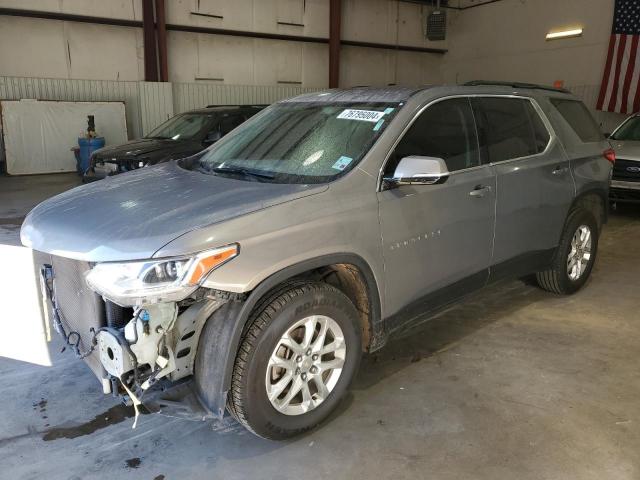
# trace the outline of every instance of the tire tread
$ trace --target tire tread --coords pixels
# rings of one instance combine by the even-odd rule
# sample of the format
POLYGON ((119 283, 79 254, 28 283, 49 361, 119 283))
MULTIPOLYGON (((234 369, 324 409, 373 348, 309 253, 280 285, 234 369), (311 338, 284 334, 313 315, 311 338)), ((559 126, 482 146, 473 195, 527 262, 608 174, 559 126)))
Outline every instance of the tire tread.
MULTIPOLYGON (((250 325, 243 337, 235 361, 232 373, 231 387, 227 402, 227 408, 229 412, 240 424, 253 433, 260 436, 251 426, 247 419, 242 386, 242 380, 246 375, 252 351, 254 350, 259 339, 285 305, 297 297, 309 293, 337 293, 343 295, 339 290, 328 284, 320 282, 292 282, 284 285, 257 305, 252 316, 249 321, 250 325)), ((307 427, 287 432, 287 436, 300 434, 313 428, 315 424, 307 427)))
MULTIPOLYGON (((561 254, 561 248, 570 238, 574 233, 573 229, 569 228, 573 222, 573 219, 581 215, 589 215, 591 213, 581 208, 575 208, 568 215, 560 240, 559 245, 554 256, 551 268, 536 273, 536 279, 538 284, 541 288, 554 294, 563 295, 569 293, 562 285, 560 276, 563 275, 566 269, 565 260, 561 254)), ((597 231, 593 234, 598 235, 597 231)))

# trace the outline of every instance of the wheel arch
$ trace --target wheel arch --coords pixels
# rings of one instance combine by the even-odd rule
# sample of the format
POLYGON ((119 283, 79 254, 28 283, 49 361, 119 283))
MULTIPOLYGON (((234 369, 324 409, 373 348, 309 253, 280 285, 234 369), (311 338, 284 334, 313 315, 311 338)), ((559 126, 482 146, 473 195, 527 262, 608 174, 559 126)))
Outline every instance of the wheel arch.
MULTIPOLYGON (((214 322, 208 329, 206 324, 203 331, 225 341, 214 341, 216 352, 206 352, 208 362, 216 362, 215 378, 206 379, 207 387, 218 391, 210 392, 205 400, 206 406, 220 417, 223 413, 227 393, 230 388, 234 362, 244 333, 250 324, 252 314, 261 301, 271 297, 288 284, 306 280, 322 280, 336 287, 344 293, 353 301, 359 313, 363 330, 363 349, 372 350, 380 348, 387 338, 381 320, 381 307, 380 290, 372 269, 360 255, 349 253, 340 253, 316 257, 287 267, 271 275, 262 281, 241 301, 231 301, 208 319, 207 323, 214 322)), ((200 338, 199 349, 204 339, 200 338)), ((199 351, 195 355, 205 355, 199 351)))
POLYGON ((602 225, 607 223, 609 211, 608 192, 604 189, 600 187, 593 187, 582 191, 575 197, 570 209, 569 214, 579 207, 583 208, 591 212, 595 217, 597 222, 598 230, 601 231, 602 225))

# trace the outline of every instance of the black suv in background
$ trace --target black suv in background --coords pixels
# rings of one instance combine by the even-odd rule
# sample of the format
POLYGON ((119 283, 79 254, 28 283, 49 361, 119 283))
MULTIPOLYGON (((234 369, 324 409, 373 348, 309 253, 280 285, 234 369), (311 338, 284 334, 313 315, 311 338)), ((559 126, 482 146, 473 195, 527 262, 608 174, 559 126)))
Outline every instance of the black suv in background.
POLYGON ((267 105, 248 105, 216 106, 212 105, 202 109, 194 110, 177 115, 166 121, 144 137, 119 145, 106 147, 96 151, 91 158, 90 167, 84 177, 84 181, 91 181, 147 166, 194 155, 217 141, 236 127, 263 109, 267 105))

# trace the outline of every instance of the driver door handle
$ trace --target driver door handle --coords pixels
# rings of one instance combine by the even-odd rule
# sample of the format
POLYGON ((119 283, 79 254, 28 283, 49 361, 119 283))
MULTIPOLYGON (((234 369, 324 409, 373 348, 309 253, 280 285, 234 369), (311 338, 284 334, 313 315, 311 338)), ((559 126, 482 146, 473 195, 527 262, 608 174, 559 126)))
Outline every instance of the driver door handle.
POLYGON ((491 186, 481 185, 477 185, 473 190, 469 192, 469 195, 473 197, 483 197, 492 190, 491 186))
POLYGON ((568 167, 562 167, 558 165, 555 168, 552 172, 552 174, 557 175, 563 174, 568 171, 568 167))

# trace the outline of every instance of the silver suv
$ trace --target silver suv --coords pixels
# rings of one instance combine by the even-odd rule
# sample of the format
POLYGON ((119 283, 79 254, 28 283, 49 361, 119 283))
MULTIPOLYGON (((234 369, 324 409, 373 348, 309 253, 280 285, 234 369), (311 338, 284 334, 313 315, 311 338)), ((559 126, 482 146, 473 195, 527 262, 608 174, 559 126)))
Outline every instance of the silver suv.
POLYGON ((361 354, 381 348, 393 332, 495 280, 535 274, 541 287, 557 294, 572 294, 585 284, 594 264, 600 231, 607 218, 607 198, 613 160, 606 141, 583 104, 568 92, 529 85, 484 85, 476 83, 463 86, 337 90, 300 96, 272 105, 197 156, 124 174, 68 191, 37 206, 27 217, 21 232, 22 243, 46 255, 41 274, 54 326, 74 352, 88 363, 108 393, 120 394, 138 406, 154 385, 190 384, 209 414, 222 417, 226 410, 255 434, 275 440, 293 436, 317 425, 337 406, 357 371, 361 354), (104 215, 85 214, 90 204, 100 205, 104 215))
POLYGON ((609 137, 610 142, 615 150, 617 159, 614 168, 612 176, 610 195, 610 199, 614 202, 640 203, 640 115, 634 114, 626 119, 609 137))

